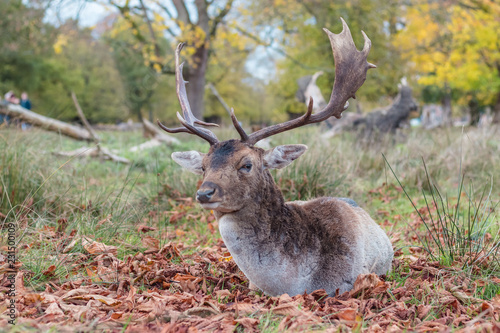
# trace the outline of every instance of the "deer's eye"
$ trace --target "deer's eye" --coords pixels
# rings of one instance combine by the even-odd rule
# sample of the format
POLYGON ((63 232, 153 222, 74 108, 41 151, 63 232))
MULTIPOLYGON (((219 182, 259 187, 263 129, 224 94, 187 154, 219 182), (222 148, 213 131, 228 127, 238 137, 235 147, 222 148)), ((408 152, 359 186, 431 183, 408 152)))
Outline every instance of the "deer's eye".
POLYGON ((203 167, 201 167, 202 172, 205 172, 205 168, 203 167))
POLYGON ((241 167, 240 167, 239 171, 248 172, 251 170, 252 166, 252 164, 248 163, 246 164, 241 167))

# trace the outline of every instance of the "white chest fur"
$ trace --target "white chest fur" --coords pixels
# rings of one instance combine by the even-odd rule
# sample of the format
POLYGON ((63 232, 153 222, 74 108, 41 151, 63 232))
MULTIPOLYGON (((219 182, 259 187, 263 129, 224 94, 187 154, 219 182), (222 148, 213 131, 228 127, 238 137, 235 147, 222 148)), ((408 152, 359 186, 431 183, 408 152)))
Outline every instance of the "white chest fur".
POLYGON ((270 244, 271 241, 263 235, 256 235, 257 230, 244 221, 237 220, 230 213, 219 219, 219 229, 224 242, 236 263, 240 269, 251 282, 261 289, 270 294, 276 295, 288 292, 298 294, 303 292, 307 287, 307 282, 309 277, 305 275, 308 270, 291 260, 280 251, 280 244, 270 244))

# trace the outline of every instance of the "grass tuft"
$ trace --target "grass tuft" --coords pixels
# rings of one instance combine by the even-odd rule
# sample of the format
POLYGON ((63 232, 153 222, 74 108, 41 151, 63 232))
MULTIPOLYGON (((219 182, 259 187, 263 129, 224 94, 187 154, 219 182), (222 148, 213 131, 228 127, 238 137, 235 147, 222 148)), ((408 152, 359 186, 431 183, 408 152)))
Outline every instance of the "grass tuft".
POLYGON ((475 191, 471 181, 467 191, 464 186, 465 176, 461 175, 456 197, 450 197, 443 194, 436 182, 432 180, 424 160, 423 164, 427 182, 421 193, 425 204, 424 209, 418 209, 416 204, 405 188, 386 158, 385 161, 417 213, 426 232, 422 234, 421 230, 414 230, 423 248, 433 260, 439 261, 444 265, 450 266, 458 264, 461 269, 471 274, 479 273, 484 276, 490 274, 497 277, 500 273, 500 227, 494 211, 498 206, 499 202, 493 202, 491 197, 492 187, 485 188, 480 192, 475 191))

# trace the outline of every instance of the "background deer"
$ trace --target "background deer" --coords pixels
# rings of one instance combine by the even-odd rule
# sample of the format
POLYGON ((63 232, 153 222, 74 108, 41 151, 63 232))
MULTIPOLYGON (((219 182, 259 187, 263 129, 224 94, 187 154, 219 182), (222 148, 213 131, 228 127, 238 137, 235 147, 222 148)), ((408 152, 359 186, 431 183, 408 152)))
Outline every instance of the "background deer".
POLYGON ((385 274, 391 267, 393 250, 388 237, 363 209, 350 199, 326 197, 306 201, 285 202, 282 194, 268 170, 283 168, 302 155, 308 148, 304 145, 282 145, 266 151, 254 146, 258 141, 276 134, 309 124, 323 121, 332 116, 339 118, 348 105, 347 100, 353 96, 366 79, 367 69, 376 67, 366 61, 371 45, 369 38, 363 33, 365 43, 362 51, 357 50, 347 25, 343 19, 343 31, 339 34, 334 34, 324 28, 331 42, 335 63, 335 81, 329 103, 321 110, 312 115, 313 103, 311 98, 307 111, 302 117, 265 128, 247 135, 231 109, 231 119, 241 138, 220 142, 212 132, 196 125, 217 126, 196 119, 191 112, 182 75, 183 64, 178 65, 182 44, 176 49, 176 88, 183 115, 176 114, 184 127, 170 129, 158 122, 160 127, 170 133, 184 132, 197 135, 211 143, 208 154, 192 151, 172 153, 172 158, 179 164, 190 171, 203 176, 203 182, 196 194, 196 198, 203 208, 213 210, 219 224, 220 233, 230 253, 241 270, 254 285, 271 295, 287 293, 291 296, 324 288, 329 295, 350 290, 359 274, 368 273, 385 274))

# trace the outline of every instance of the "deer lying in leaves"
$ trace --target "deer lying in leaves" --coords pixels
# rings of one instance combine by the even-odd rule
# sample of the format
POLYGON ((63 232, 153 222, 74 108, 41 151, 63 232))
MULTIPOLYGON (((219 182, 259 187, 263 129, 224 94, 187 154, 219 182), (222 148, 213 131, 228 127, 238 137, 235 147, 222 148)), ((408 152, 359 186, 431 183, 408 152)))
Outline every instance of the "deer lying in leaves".
POLYGON ((231 119, 241 138, 220 142, 212 132, 196 125, 211 126, 217 125, 203 122, 195 118, 191 112, 182 75, 183 64, 179 64, 179 54, 182 48, 182 44, 176 49, 176 88, 183 115, 176 114, 183 127, 170 129, 158 122, 160 127, 170 133, 185 132, 199 136, 211 144, 207 154, 194 151, 176 152, 171 155, 174 161, 195 174, 203 175, 203 182, 196 194, 196 198, 203 208, 213 210, 218 221, 221 235, 235 262, 253 285, 270 295, 290 294, 295 295, 321 289, 332 295, 350 290, 359 274, 369 273, 384 274, 390 270, 393 254, 392 246, 387 236, 365 211, 352 200, 343 198, 324 197, 307 201, 285 202, 268 169, 279 169, 288 165, 306 151, 307 146, 299 144, 278 146, 266 151, 255 146, 258 141, 276 134, 309 124, 321 122, 332 116, 339 118, 348 105, 347 100, 353 96, 366 79, 367 69, 376 67, 366 61, 372 43, 363 32, 365 43, 362 51, 357 50, 347 25, 342 19, 343 29, 339 35, 324 29, 330 40, 336 65, 336 75, 330 101, 326 107, 312 115, 313 100, 309 102, 308 110, 302 117, 262 129, 247 135, 238 122, 231 109, 231 119))

